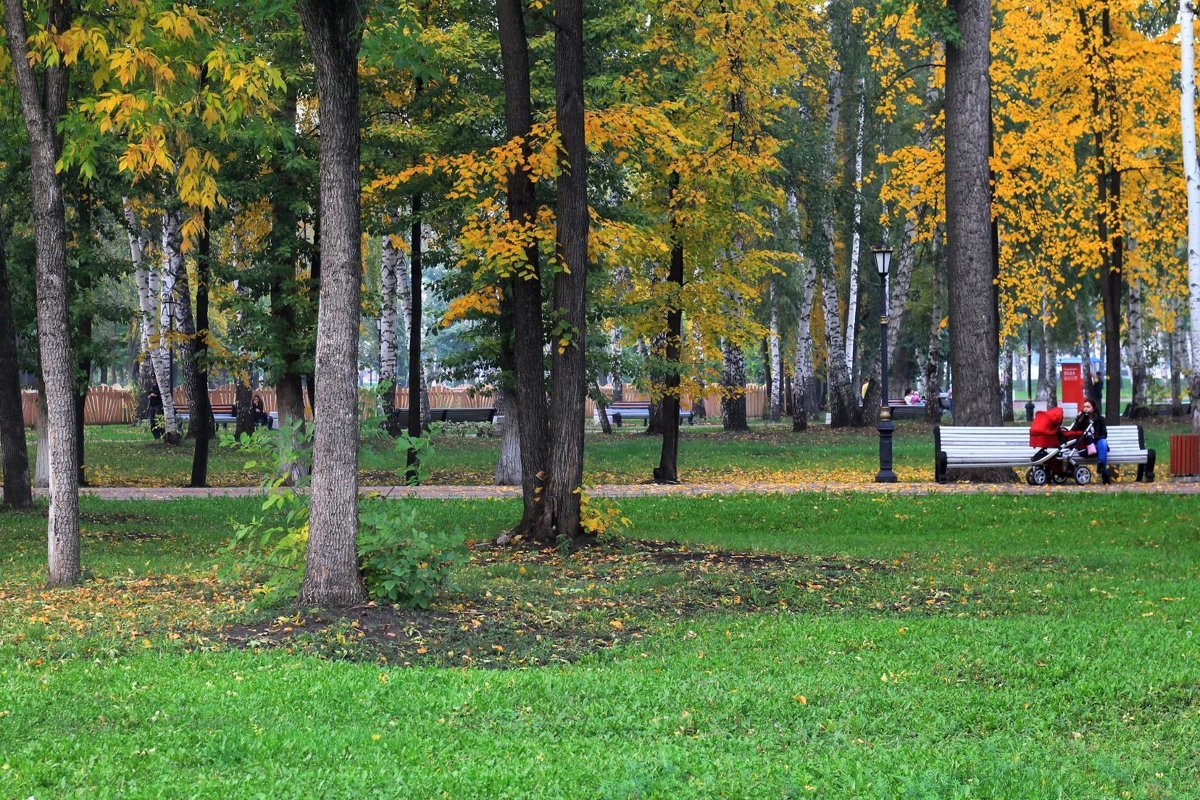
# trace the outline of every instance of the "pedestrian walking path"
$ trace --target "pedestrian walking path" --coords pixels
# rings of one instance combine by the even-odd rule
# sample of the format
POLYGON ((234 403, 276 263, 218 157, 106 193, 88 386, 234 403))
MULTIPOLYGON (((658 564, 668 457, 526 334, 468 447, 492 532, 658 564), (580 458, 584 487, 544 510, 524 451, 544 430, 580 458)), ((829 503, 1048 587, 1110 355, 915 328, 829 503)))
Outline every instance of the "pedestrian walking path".
MULTIPOLYGON (((1161 480, 1152 484, 1128 482, 1105 487, 1098 485, 1083 487, 1068 485, 1052 487, 1031 487, 1025 484, 915 483, 886 484, 819 482, 795 483, 722 483, 601 485, 587 488, 589 496, 608 498, 753 494, 846 493, 854 492, 906 496, 945 494, 1045 495, 1063 493, 1077 493, 1187 495, 1200 494, 1200 482, 1161 480)), ((359 488, 362 494, 398 498, 414 498, 438 500, 468 500, 518 498, 521 493, 520 487, 430 485, 426 486, 366 486, 359 488)), ((143 488, 92 487, 80 489, 82 494, 113 500, 168 500, 193 497, 237 497, 256 496, 262 492, 256 487, 182 488, 178 487, 143 488)))

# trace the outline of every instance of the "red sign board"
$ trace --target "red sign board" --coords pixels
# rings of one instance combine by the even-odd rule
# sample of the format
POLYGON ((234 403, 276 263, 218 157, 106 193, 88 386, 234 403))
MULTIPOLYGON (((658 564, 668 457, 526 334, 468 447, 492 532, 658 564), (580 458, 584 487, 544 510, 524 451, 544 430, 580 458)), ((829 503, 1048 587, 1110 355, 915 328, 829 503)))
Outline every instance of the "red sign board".
POLYGON ((1081 405, 1084 399, 1082 370, 1080 364, 1067 363, 1061 365, 1062 392, 1062 403, 1081 405))

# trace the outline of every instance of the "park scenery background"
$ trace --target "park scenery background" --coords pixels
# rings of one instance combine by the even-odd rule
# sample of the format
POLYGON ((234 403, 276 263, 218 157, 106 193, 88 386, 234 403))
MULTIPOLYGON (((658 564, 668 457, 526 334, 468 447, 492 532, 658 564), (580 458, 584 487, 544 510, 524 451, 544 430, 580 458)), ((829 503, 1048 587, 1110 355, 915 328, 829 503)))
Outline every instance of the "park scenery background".
POLYGON ((3 0, 0 91, 0 798, 446 797, 1200 798, 1200 174, 1195 133, 1194 10, 1187 2, 958 0, 629 0, 263 0, 3 0), (1027 427, 1035 412, 1061 407, 1070 423, 1088 401, 1108 421, 1114 462, 1053 473, 1031 467, 1027 427))

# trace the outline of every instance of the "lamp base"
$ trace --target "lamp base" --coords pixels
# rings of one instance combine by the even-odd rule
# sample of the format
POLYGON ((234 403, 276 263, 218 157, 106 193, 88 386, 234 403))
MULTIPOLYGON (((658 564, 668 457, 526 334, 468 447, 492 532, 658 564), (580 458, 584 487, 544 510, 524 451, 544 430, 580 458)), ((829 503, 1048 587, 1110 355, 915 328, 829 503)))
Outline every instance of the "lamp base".
POLYGON ((890 419, 890 412, 882 417, 877 429, 880 435, 880 468, 875 477, 875 483, 895 483, 898 479, 892 468, 893 459, 892 446, 892 441, 894 426, 890 419))

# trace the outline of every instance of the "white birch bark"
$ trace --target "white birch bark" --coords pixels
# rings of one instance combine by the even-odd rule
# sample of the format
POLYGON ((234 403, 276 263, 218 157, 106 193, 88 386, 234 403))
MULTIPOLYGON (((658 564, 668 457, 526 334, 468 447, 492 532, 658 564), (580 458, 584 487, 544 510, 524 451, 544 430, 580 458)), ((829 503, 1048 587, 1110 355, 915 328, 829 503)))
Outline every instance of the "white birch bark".
POLYGON ((814 344, 811 328, 811 319, 815 296, 817 274, 815 264, 812 260, 802 258, 803 290, 801 305, 798 311, 797 344, 794 368, 793 399, 794 428, 806 426, 808 414, 817 412, 813 388, 814 358, 814 344))
POLYGON ((1180 0, 1181 39, 1181 118, 1182 146, 1187 192, 1188 224, 1188 269, 1191 365, 1189 380, 1192 411, 1192 431, 1200 435, 1200 164, 1197 159, 1195 113, 1194 10, 1187 0, 1180 0))
POLYGON ((771 304, 770 309, 769 354, 771 379, 768 388, 768 416, 770 421, 777 422, 780 418, 780 388, 782 384, 782 370, 781 353, 778 323, 778 311, 775 299, 775 294, 772 290, 768 296, 771 304))
POLYGON ((166 246, 168 235, 166 229, 166 215, 164 215, 163 250, 159 273, 153 274, 152 270, 147 271, 147 292, 155 292, 151 296, 151 303, 156 295, 159 302, 157 318, 153 326, 152 347, 150 354, 156 379, 162 398, 164 418, 164 436, 178 437, 179 429, 173 394, 170 388, 171 376, 170 336, 169 332, 174 326, 168 314, 168 298, 174 303, 174 271, 166 246))
POLYGON ((859 284, 859 264, 861 248, 862 196, 861 189, 863 178, 865 107, 865 79, 859 78, 859 97, 858 120, 855 142, 855 171, 853 221, 849 277, 850 277, 845 342, 847 368, 851 375, 853 384, 854 373, 859 284))
MULTIPOLYGON (((819 253, 826 341, 831 426, 838 427, 849 425, 855 408, 855 395, 851 387, 842 327, 839 292, 836 278, 834 205, 827 197, 821 210, 821 224, 825 239, 823 252, 819 253)), ((838 126, 838 110, 841 100, 842 77, 839 69, 835 67, 830 71, 827 114, 828 138, 825 148, 825 163, 823 172, 827 186, 832 186, 834 174, 835 148, 838 126)))
POLYGON ((157 338, 157 321, 154 314, 155 295, 151 293, 150 273, 145 264, 145 251, 149 244, 139 220, 128 201, 124 203, 124 215, 127 222, 127 233, 138 296, 139 364, 139 380, 143 388, 155 379, 151 355, 152 342, 157 338))
POLYGON ((383 403, 385 413, 390 412, 394 406, 397 371, 397 263, 403 255, 394 245, 391 235, 384 235, 381 266, 380 354, 380 386, 389 386, 389 395, 383 403))

